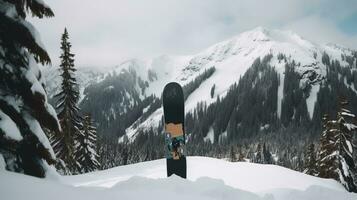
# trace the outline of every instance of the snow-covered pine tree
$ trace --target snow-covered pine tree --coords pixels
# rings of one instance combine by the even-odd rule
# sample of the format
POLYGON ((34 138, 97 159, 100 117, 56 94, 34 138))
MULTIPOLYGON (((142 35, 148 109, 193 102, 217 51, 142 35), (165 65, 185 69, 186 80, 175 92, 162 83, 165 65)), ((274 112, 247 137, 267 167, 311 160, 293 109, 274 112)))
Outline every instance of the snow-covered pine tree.
POLYGON ((332 178, 337 180, 337 178, 338 178, 334 172, 335 170, 334 156, 333 156, 335 151, 334 146, 335 148, 335 143, 334 139, 336 134, 337 128, 336 121, 330 120, 329 121, 329 117, 326 113, 323 117, 323 131, 320 140, 320 149, 318 155, 318 159, 317 163, 318 171, 317 175, 318 177, 327 178, 332 178))
POLYGON ((61 163, 65 163, 65 166, 59 164, 60 172, 63 174, 75 173, 78 168, 77 163, 75 159, 75 141, 80 134, 80 131, 82 127, 82 118, 79 113, 79 109, 77 105, 79 97, 78 85, 74 74, 76 70, 74 66, 74 54, 71 53, 71 45, 68 40, 69 38, 68 33, 66 27, 61 39, 61 47, 62 53, 60 57, 61 61, 60 68, 62 80, 61 89, 59 93, 54 96, 57 100, 56 104, 56 108, 58 113, 58 118, 62 127, 62 131, 58 134, 54 134, 51 138, 51 142, 54 150, 61 163))
POLYGON ((97 170, 101 167, 98 161, 98 158, 96 142, 97 140, 96 129, 93 125, 93 122, 90 115, 88 114, 84 116, 83 127, 83 129, 77 139, 75 157, 79 167, 78 171, 82 173, 85 173, 97 170))
POLYGON ((357 127, 355 123, 355 115, 350 112, 346 107, 349 103, 345 100, 341 100, 340 105, 340 110, 337 114, 337 120, 331 120, 327 121, 325 116, 324 119, 324 131, 323 135, 321 139, 321 147, 319 155, 319 160, 318 165, 319 169, 318 176, 325 178, 332 178, 340 182, 348 191, 353 192, 357 192, 356 177, 356 167, 352 156, 354 147, 352 144, 352 132, 356 131, 357 127))
POLYGON ((347 109, 348 101, 343 98, 340 102, 340 110, 337 114, 337 122, 339 126, 339 130, 335 140, 337 159, 338 164, 337 173, 340 181, 348 191, 353 192, 357 192, 357 186, 356 167, 353 158, 353 152, 354 148, 352 140, 353 136, 352 134, 356 132, 357 128, 356 117, 351 111, 347 109))
POLYGON ((316 176, 317 172, 317 163, 315 153, 315 147, 313 143, 311 143, 310 145, 309 143, 305 156, 304 164, 305 164, 303 172, 310 175, 316 176))
POLYGON ((45 177, 48 170, 48 164, 55 164, 55 156, 52 148, 43 130, 43 127, 55 132, 60 130, 60 128, 55 111, 48 103, 42 74, 36 63, 46 64, 50 64, 51 60, 40 40, 37 32, 33 26, 26 19, 27 12, 38 18, 55 16, 52 11, 43 1, 37 0, 24 0, 20 1, 8 0, 0 0, 0 159, 5 161, 3 164, 7 170, 19 172, 38 177, 45 177))

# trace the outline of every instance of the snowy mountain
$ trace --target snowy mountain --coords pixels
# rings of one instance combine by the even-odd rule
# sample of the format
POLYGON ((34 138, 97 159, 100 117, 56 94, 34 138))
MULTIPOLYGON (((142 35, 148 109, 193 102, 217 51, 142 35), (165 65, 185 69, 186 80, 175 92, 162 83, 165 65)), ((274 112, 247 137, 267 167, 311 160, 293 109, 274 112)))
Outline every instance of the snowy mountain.
MULTIPOLYGON (((204 102, 208 106, 217 101, 217 97, 223 99, 234 84, 244 77, 258 59, 271 67, 278 78, 277 82, 256 84, 257 80, 274 79, 265 74, 264 69, 257 67, 256 72, 250 72, 252 77, 256 77, 256 81, 245 78, 252 86, 259 87, 263 94, 267 92, 266 85, 273 84, 270 92, 274 93, 274 99, 267 97, 264 101, 273 101, 275 105, 270 105, 274 116, 268 116, 276 120, 262 120, 256 125, 263 129, 270 127, 273 122, 284 121, 288 122, 299 117, 294 114, 307 115, 310 121, 317 121, 321 118, 320 114, 325 110, 315 112, 315 104, 319 103, 318 94, 323 83, 331 83, 327 79, 328 68, 337 61, 340 69, 335 75, 343 79, 347 91, 353 91, 355 97, 357 93, 356 63, 357 55, 355 51, 333 44, 322 45, 309 41, 290 31, 274 30, 259 27, 240 34, 232 38, 214 45, 194 55, 180 56, 171 56, 165 55, 150 59, 143 60, 139 59, 133 59, 122 63, 103 75, 102 73, 83 73, 79 71, 80 83, 83 100, 80 107, 86 112, 92 113, 94 118, 97 123, 99 132, 120 137, 120 141, 127 139, 133 141, 138 133, 153 128, 160 128, 162 116, 159 99, 163 88, 167 82, 175 81, 184 86, 198 78, 208 70, 214 68, 214 72, 197 83, 187 94, 185 105, 187 114, 192 113, 199 102, 204 102), (288 95, 296 97, 295 90, 302 93, 301 102, 287 102, 288 95), (286 72, 286 65, 290 65, 292 75, 296 80, 287 80, 291 77, 285 77, 286 72), (347 73, 342 72, 344 68, 351 70, 347 73), (300 88, 291 88, 295 84, 300 88), (266 56, 267 60, 263 61, 266 56)), ((214 121, 211 127, 206 128, 212 131, 204 130, 203 137, 213 142, 219 138, 227 137, 226 124, 218 132, 214 121)), ((51 86, 49 90, 53 91, 55 87, 51 86)), ((241 107, 237 103, 236 108, 241 107)), ((53 80, 50 76, 49 80, 53 80)))
MULTIPOLYGON (((252 65, 257 58, 262 58, 269 54, 273 56, 269 63, 279 75, 279 84, 277 98, 277 116, 281 116, 282 103, 284 95, 284 87, 285 65, 290 62, 294 62, 298 65, 293 70, 299 74, 300 78, 299 83, 301 87, 311 86, 306 102, 308 112, 311 120, 314 114, 314 108, 321 81, 326 78, 327 70, 326 64, 323 63, 323 56, 328 55, 330 60, 336 60, 340 63, 342 67, 347 66, 355 67, 356 59, 356 55, 354 51, 335 45, 330 44, 326 45, 317 44, 304 39, 293 32, 277 30, 269 30, 258 26, 258 28, 242 33, 235 37, 212 46, 198 54, 191 56, 186 56, 184 64, 170 67, 176 72, 166 73, 159 77, 153 90, 148 90, 154 92, 158 95, 166 83, 170 81, 176 81, 184 85, 196 77, 205 70, 213 67, 216 69, 213 75, 199 85, 197 89, 190 94, 185 103, 186 108, 186 112, 192 112, 198 102, 204 102, 208 105, 216 101, 216 97, 224 97, 231 86, 239 80, 252 65), (213 98, 210 95, 210 91, 215 84, 215 90, 213 98), (350 58, 351 62, 343 58, 350 58), (160 85, 161 89, 156 86, 160 85)), ((126 134, 129 139, 134 137, 139 130, 144 130, 151 126, 159 127, 163 109, 159 109, 140 125, 135 124, 126 130, 126 134)), ((349 88, 356 92, 354 84, 347 84, 349 88)), ((174 61, 169 61, 172 63, 178 63, 174 61)))
POLYGON ((192 199, 216 199, 275 200, 296 199, 303 200, 307 199, 344 200, 357 199, 357 194, 346 192, 340 184, 333 180, 319 178, 300 173, 286 168, 272 165, 264 165, 241 162, 233 163, 217 159, 202 157, 188 157, 188 179, 183 179, 176 176, 166 177, 166 165, 164 159, 113 168, 112 169, 74 176, 68 176, 45 179, 40 179, 0 170, 0 189, 1 197, 5 199, 64 199, 122 199, 192 199), (16 192, 15 188, 23 188, 22 192, 16 192))
MULTIPOLYGON (((75 73, 77 82, 79 85, 80 97, 80 101, 84 98, 84 94, 83 93, 85 88, 92 84, 99 82, 104 78, 105 73, 110 70, 110 68, 106 68, 86 67, 82 67, 77 69, 76 74, 75 73)), ((60 74, 59 67, 56 67, 52 66, 50 67, 44 67, 41 69, 43 73, 44 77, 46 77, 46 88, 48 92, 48 96, 51 100, 52 99, 54 95, 59 93, 61 81, 62 81, 60 74)))

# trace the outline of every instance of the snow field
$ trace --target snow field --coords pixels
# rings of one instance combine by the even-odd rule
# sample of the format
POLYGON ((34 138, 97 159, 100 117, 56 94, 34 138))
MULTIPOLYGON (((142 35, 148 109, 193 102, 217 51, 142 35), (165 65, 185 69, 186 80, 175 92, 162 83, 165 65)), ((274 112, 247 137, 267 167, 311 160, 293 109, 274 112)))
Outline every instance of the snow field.
POLYGON ((290 199, 294 200, 315 199, 334 200, 332 199, 347 200, 357 199, 357 194, 346 192, 340 184, 333 180, 322 179, 304 174, 282 167, 271 165, 265 165, 240 162, 233 163, 218 159, 203 157, 187 157, 188 179, 172 176, 166 179, 166 163, 165 159, 145 162, 74 176, 60 177, 52 176, 46 179, 41 179, 15 173, 8 172, 0 169, 0 191, 1 199, 12 200, 19 199, 45 199, 58 200, 84 199, 88 200, 101 199, 144 199, 151 200, 164 199, 177 200, 181 199, 194 200, 213 199, 276 200, 283 200, 290 199))

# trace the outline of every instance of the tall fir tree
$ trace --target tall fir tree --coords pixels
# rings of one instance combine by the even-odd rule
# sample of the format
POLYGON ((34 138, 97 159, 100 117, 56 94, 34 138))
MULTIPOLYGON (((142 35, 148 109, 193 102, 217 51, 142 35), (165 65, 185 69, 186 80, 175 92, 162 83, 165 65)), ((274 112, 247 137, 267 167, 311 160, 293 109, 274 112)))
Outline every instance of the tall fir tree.
POLYGON ((77 105, 79 97, 78 85, 76 81, 75 74, 76 70, 74 66, 74 54, 71 53, 71 45, 68 40, 69 38, 68 33, 66 27, 61 39, 61 47, 62 53, 60 57, 61 61, 60 68, 62 80, 61 89, 59 93, 54 96, 57 100, 56 105, 56 109, 58 113, 58 118, 60 122, 62 129, 60 133, 52 135, 51 139, 52 145, 57 156, 60 160, 59 164, 60 163, 65 163, 62 165, 58 165, 61 173, 66 174, 75 173, 78 168, 77 164, 75 157, 75 144, 77 139, 81 133, 80 133, 82 126, 82 118, 79 113, 79 109, 77 105))
POLYGON ((348 102, 343 99, 340 102, 340 109, 337 115, 337 120, 327 120, 324 116, 324 132, 321 139, 321 150, 320 148, 318 167, 319 168, 318 175, 319 177, 328 178, 332 178, 340 182, 348 191, 353 192, 357 192, 356 177, 356 167, 353 158, 353 151, 355 147, 352 142, 353 134, 357 128, 355 115, 350 112, 347 108, 348 102))
POLYGON ((334 172, 335 168, 333 153, 335 152, 334 147, 334 143, 335 143, 334 139, 335 133, 337 130, 335 121, 333 121, 329 120, 329 117, 326 113, 323 117, 323 131, 320 140, 320 149, 318 155, 318 163, 317 161, 318 167, 318 171, 317 176, 324 178, 331 178, 336 179, 338 178, 334 172))
POLYGON ((93 122, 90 115, 88 114, 84 116, 83 125, 83 129, 77 139, 76 148, 76 152, 75 156, 78 163, 78 167, 79 167, 78 171, 82 173, 85 173, 97 170, 101 167, 98 161, 97 146, 96 144, 97 140, 96 129, 93 125, 93 122))
POLYGON ((39 39, 40 38, 35 28, 25 19, 28 13, 35 17, 41 18, 54 16, 53 12, 46 4, 41 1, 24 0, 20 1, 1 0, 0 3, 0 109, 0 158, 5 169, 30 175, 44 178, 49 170, 48 164, 55 164, 55 155, 51 146, 46 136, 43 132, 44 128, 54 131, 59 131, 60 127, 54 110, 48 103, 42 73, 36 63, 46 64, 50 64, 51 61, 49 56, 39 39))
POLYGON ((352 139, 353 139, 353 135, 357 129, 356 117, 351 111, 347 109, 348 101, 343 98, 340 102, 340 110, 337 114, 337 122, 339 126, 339 130, 335 140, 336 140, 337 160, 338 163, 337 172, 340 181, 348 191, 357 192, 357 187, 356 166, 353 159, 353 155, 354 147, 352 139))
POLYGON ((305 164, 303 172, 310 175, 316 176, 318 172, 317 171, 317 163, 315 153, 315 146, 312 142, 310 145, 309 143, 307 150, 305 154, 305 160, 304 164, 305 164))

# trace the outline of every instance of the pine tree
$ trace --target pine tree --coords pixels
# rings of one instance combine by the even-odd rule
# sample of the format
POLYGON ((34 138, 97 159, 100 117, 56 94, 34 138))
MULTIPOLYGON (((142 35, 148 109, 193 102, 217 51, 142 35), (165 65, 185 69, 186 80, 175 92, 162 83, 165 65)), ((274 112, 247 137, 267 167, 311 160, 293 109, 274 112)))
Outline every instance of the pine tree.
POLYGON ((338 181, 349 191, 353 192, 357 192, 356 177, 356 167, 352 156, 354 148, 352 141, 352 133, 356 131, 357 125, 353 122, 357 118, 345 107, 349 104, 347 101, 342 99, 340 103, 340 110, 337 114, 337 120, 331 120, 327 121, 325 116, 324 119, 324 131, 323 135, 321 139, 321 147, 319 155, 319 160, 318 165, 319 169, 318 176, 325 178, 332 178, 338 181))
POLYGON ((79 97, 78 86, 76 79, 74 74, 76 70, 74 67, 74 54, 72 54, 70 50, 71 46, 70 42, 68 40, 69 38, 68 33, 66 27, 61 39, 61 47, 62 53, 60 57, 61 61, 60 67, 62 80, 61 87, 61 91, 55 95, 56 100, 57 98, 56 108, 58 112, 58 118, 60 122, 62 129, 60 133, 54 135, 51 139, 52 145, 56 154, 60 160, 62 160, 66 166, 60 171, 64 174, 68 174, 70 172, 75 172, 78 168, 77 163, 74 156, 75 154, 75 141, 80 134, 80 131, 82 126, 81 122, 82 120, 79 114, 79 109, 77 105, 79 97))
POLYGON ((317 163, 315 153, 315 147, 313 143, 311 143, 308 147, 305 156, 305 162, 304 173, 315 176, 317 173, 317 163))
POLYGON ((232 145, 230 149, 230 161, 232 162, 236 162, 237 160, 236 152, 234 146, 232 145))
POLYGON ((241 162, 245 162, 245 157, 243 153, 242 152, 242 148, 239 148, 239 152, 238 159, 237 161, 241 162))
POLYGON ((333 126, 337 127, 335 121, 331 121, 328 119, 328 115, 325 114, 323 117, 323 130, 322 135, 320 141, 320 148, 318 156, 318 171, 317 175, 318 177, 327 178, 331 178, 336 179, 338 178, 334 172, 335 169, 334 158, 333 154, 335 150, 334 149, 334 143, 335 143, 334 139, 335 133, 338 130, 333 126))
POLYGON ((339 131, 337 132, 335 146, 337 154, 337 160, 338 164, 337 173, 339 177, 339 181, 343 184, 346 189, 351 192, 357 192, 357 187, 356 167, 353 158, 353 153, 354 147, 352 141, 353 136, 352 134, 356 132, 357 129, 356 116, 350 112, 351 111, 346 108, 348 104, 347 100, 342 99, 340 103, 340 110, 337 114, 337 122, 339 126, 339 131))
POLYGON ((211 98, 213 98, 215 93, 215 89, 216 85, 214 84, 211 89, 210 94, 211 98))
POLYGON ((254 162, 257 163, 263 163, 264 159, 262 147, 261 143, 258 143, 254 158, 254 162))
POLYGON ((265 142, 264 141, 263 148, 263 153, 264 163, 267 164, 273 164, 273 160, 272 155, 267 147, 265 142))
POLYGON ((93 125, 93 122, 90 115, 89 114, 84 116, 83 126, 83 130, 77 139, 75 157, 79 167, 78 171, 82 173, 86 173, 89 172, 94 171, 100 168, 100 165, 98 161, 98 157, 96 145, 97 137, 96 133, 96 129, 93 125))
POLYGON ((48 103, 42 74, 36 63, 46 64, 50 64, 51 60, 48 54, 44 48, 35 29, 26 19, 27 12, 38 18, 54 16, 52 10, 41 1, 32 0, 12 1, 7 0, 5 1, 0 1, 0 107, 0 159, 5 161, 5 166, 7 170, 24 173, 30 175, 40 177, 45 177, 48 170, 48 164, 55 164, 55 156, 46 136, 43 131, 44 128, 54 131, 59 131, 60 127, 53 108, 48 103))
POLYGON ((122 165, 127 165, 129 162, 130 153, 128 148, 126 143, 123 147, 121 154, 122 154, 122 165))

